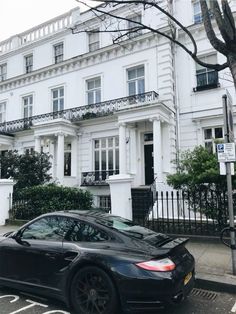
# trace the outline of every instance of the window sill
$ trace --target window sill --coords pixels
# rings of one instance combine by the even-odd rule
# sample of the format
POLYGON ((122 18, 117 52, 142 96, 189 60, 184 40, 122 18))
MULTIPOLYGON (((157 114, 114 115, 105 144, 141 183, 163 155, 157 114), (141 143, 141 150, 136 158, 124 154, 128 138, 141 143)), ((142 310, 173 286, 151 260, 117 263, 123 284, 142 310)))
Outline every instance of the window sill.
POLYGON ((216 84, 211 84, 207 85, 199 86, 194 87, 193 90, 195 92, 206 91, 204 90, 214 89, 220 87, 220 83, 214 83, 216 84))

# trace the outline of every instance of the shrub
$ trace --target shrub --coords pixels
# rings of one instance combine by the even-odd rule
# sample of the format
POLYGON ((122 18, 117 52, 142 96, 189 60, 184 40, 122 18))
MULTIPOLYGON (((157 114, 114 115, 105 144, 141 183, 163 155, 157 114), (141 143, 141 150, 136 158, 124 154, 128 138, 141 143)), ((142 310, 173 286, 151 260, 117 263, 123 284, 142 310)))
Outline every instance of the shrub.
POLYGON ((42 214, 49 212, 64 210, 86 210, 91 209, 93 200, 91 194, 87 191, 82 190, 77 188, 63 187, 52 184, 47 185, 42 185, 30 187, 19 190, 15 192, 13 202, 13 211, 15 219, 24 219, 28 220, 36 217, 42 214))
POLYGON ((16 183, 14 186, 14 191, 27 187, 43 184, 50 181, 52 178, 49 173, 50 167, 51 169, 50 155, 42 152, 41 153, 35 152, 31 153, 27 152, 23 154, 19 154, 15 149, 14 151, 9 151, 4 154, 0 156, 1 172, 1 178, 13 178, 16 183))

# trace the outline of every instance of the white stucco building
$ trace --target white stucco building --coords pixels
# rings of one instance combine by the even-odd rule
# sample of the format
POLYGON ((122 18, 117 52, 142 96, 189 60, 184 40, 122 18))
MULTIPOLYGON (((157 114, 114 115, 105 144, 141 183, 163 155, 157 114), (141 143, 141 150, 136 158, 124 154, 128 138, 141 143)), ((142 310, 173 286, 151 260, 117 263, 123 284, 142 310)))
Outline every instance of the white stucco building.
MULTIPOLYGON (((107 26, 90 11, 82 13, 76 8, 65 14, 6 40, 0 44, 0 151, 16 149, 20 152, 31 150, 49 152, 52 156, 52 175, 60 184, 87 188, 94 194, 96 206, 102 206, 109 200, 110 188, 105 180, 118 173, 130 177, 132 187, 149 186, 155 178, 158 187, 165 186, 166 175, 175 171, 174 159, 178 150, 184 150, 201 144, 213 149, 213 139, 223 137, 222 96, 228 90, 234 98, 235 91, 226 71, 218 74, 214 71, 200 67, 180 48, 159 35, 148 32, 142 32, 124 39, 118 44, 113 44, 112 39, 114 34, 105 32, 95 33, 84 32, 98 29, 102 31, 107 26), (72 34, 71 30, 76 24, 78 33, 72 34)), ((183 24, 187 26, 196 39, 199 49, 199 55, 210 62, 222 62, 225 58, 213 50, 207 40, 201 20, 198 1, 174 0, 162 2, 183 24)), ((169 28, 168 22, 159 12, 152 9, 144 10, 142 6, 124 6, 120 8, 110 8, 111 12, 118 11, 119 15, 140 19, 145 23, 164 30, 169 28)), ((190 47, 190 41, 182 32, 178 31, 179 40, 190 47)), ((232 10, 236 11, 236 1, 231 1, 232 10)), ((117 22, 112 19, 113 27, 117 22)), ((123 21, 123 27, 128 22, 123 21)))

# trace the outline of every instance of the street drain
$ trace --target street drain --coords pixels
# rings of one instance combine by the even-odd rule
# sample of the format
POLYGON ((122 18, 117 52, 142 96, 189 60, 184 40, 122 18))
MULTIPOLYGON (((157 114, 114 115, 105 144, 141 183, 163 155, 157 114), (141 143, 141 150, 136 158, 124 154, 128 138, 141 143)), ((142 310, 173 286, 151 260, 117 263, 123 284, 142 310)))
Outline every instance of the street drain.
POLYGON ((217 294, 217 293, 205 290, 194 288, 191 292, 191 296, 200 297, 205 299, 212 300, 212 301, 215 300, 218 295, 217 294))

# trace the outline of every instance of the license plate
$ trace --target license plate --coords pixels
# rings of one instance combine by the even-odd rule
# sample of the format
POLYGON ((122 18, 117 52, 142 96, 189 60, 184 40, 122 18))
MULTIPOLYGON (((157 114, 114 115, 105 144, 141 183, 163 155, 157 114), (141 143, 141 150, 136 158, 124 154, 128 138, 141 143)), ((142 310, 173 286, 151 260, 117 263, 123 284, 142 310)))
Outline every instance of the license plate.
POLYGON ((187 285, 190 280, 191 280, 192 276, 192 272, 191 272, 187 274, 184 279, 184 285, 187 285))

